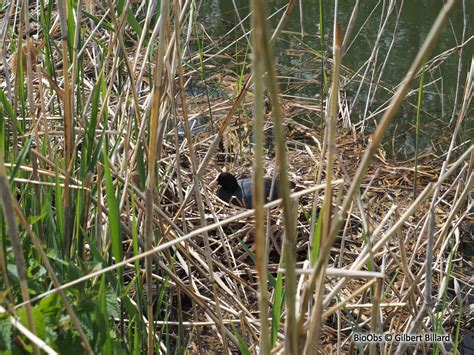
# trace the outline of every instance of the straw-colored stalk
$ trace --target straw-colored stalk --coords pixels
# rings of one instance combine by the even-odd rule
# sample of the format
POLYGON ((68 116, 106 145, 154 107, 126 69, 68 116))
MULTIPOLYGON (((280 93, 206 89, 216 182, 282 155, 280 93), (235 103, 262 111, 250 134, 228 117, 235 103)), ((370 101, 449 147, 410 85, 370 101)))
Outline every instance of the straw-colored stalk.
POLYGON ((289 353, 297 354, 298 350, 298 339, 296 331, 296 285, 295 262, 295 243, 296 239, 295 220, 290 193, 288 174, 288 167, 282 115, 279 100, 279 93, 274 62, 271 47, 271 42, 267 36, 267 23, 265 15, 265 2, 261 0, 254 0, 254 14, 256 23, 260 23, 261 36, 264 39, 260 42, 265 70, 267 74, 267 84, 273 111, 276 147, 277 164, 279 168, 280 182, 280 190, 283 200, 283 208, 285 229, 284 246, 284 256, 286 272, 286 289, 285 293, 286 305, 286 348, 289 353))
MULTIPOLYGON (((190 158, 193 176, 194 192, 199 212, 201 226, 205 227, 207 224, 205 214, 204 204, 202 198, 199 180, 198 169, 198 161, 195 155, 187 111, 187 107, 185 95, 184 82, 184 71, 181 62, 181 58, 179 36, 179 7, 177 1, 174 1, 175 17, 175 37, 176 44, 175 48, 177 53, 177 58, 179 59, 178 66, 180 97, 182 103, 183 119, 187 144, 190 158)), ((216 314, 218 321, 217 326, 221 335, 224 353, 229 353, 229 348, 221 310, 217 286, 214 274, 212 259, 212 252, 209 243, 209 237, 207 231, 203 233, 203 239, 205 247, 205 255, 209 270, 209 276, 213 292, 216 314)))
MULTIPOLYGON (((32 117, 34 116, 34 107, 35 109, 33 94, 33 82, 34 78, 33 71, 32 55, 33 47, 32 42, 29 35, 30 31, 29 18, 29 1, 23 1, 22 9, 24 20, 25 37, 26 41, 25 42, 26 54, 25 58, 26 58, 27 93, 29 106, 29 110, 28 114, 32 117)), ((22 56, 24 55, 23 51, 19 50, 22 56)))
MULTIPOLYGON (((163 85, 164 60, 166 32, 166 26, 168 19, 168 12, 169 4, 167 0, 161 1, 160 33, 156 56, 154 82, 152 94, 152 103, 150 117, 149 149, 148 152, 148 174, 146 184, 146 193, 145 238, 145 247, 147 251, 151 249, 154 241, 153 224, 153 195, 155 183, 155 174, 157 139, 161 100, 164 88, 163 85)), ((152 287, 153 259, 151 255, 145 259, 145 263, 147 286, 147 306, 148 328, 147 346, 149 355, 154 353, 153 305, 153 289, 152 287)))
POLYGON ((264 53, 262 49, 267 41, 264 24, 266 20, 265 9, 262 2, 257 1, 253 1, 253 17, 252 15, 254 33, 253 40, 254 107, 254 137, 255 141, 254 152, 254 160, 253 183, 254 188, 253 201, 253 205, 255 209, 254 224, 255 222, 255 247, 256 267, 258 279, 258 297, 260 317, 260 354, 269 354, 270 350, 270 340, 268 322, 268 303, 267 280, 267 259, 265 225, 264 194, 264 161, 263 157, 264 133, 264 53))
MULTIPOLYGON (((394 236, 401 227, 416 211, 427 199, 434 190, 434 185, 429 183, 419 195, 418 197, 400 217, 392 227, 391 227, 382 235, 371 249, 372 253, 376 253, 378 251, 386 244, 388 240, 394 236)), ((440 179, 437 184, 440 184, 448 178, 469 156, 474 149, 471 149, 465 152, 440 179)), ((350 268, 350 270, 361 270, 365 264, 369 259, 370 255, 367 247, 361 251, 357 259, 353 263, 350 268)), ((324 301, 323 305, 327 306, 346 282, 347 282, 347 278, 342 278, 333 288, 324 301)), ((413 287, 416 287, 416 280, 414 280, 413 287)), ((378 233, 374 233, 373 237, 376 237, 378 233)))
MULTIPOLYGON (((357 170, 344 200, 340 208, 334 217, 332 223, 328 241, 322 247, 321 254, 329 253, 329 251, 336 238, 340 228, 345 219, 348 210, 351 204, 355 194, 359 190, 362 179, 366 172, 372 157, 374 156, 381 142, 386 131, 395 117, 409 89, 412 81, 434 46, 449 16, 460 0, 451 0, 444 6, 435 22, 422 47, 419 51, 404 79, 392 99, 389 107, 385 112, 377 128, 357 170)), ((302 302, 303 308, 308 304, 311 295, 314 289, 321 269, 325 266, 325 262, 324 258, 319 258, 316 264, 313 274, 304 293, 302 302)), ((299 327, 304 323, 305 314, 300 314, 299 327)))
MULTIPOLYGON (((232 120, 238 108, 242 102, 253 78, 253 74, 250 74, 244 83, 241 87, 240 91, 226 115, 221 121, 219 129, 215 138, 208 149, 203 159, 201 160, 198 171, 198 176, 201 177, 205 171, 214 154, 223 135, 226 129, 232 120)), ((289 17, 290 14, 296 3, 296 0, 290 0, 287 7, 271 37, 270 43, 273 45, 289 17)), ((193 193, 194 185, 192 185, 190 190, 188 190, 181 207, 173 219, 174 222, 181 214, 183 210, 193 193)), ((132 156, 132 161, 134 161, 134 156, 132 156)))
MULTIPOLYGON (((183 119, 185 126, 185 132, 190 156, 192 163, 193 175, 194 177, 196 172, 195 165, 195 158, 194 149, 191 138, 191 134, 189 126, 186 98, 184 94, 184 72, 181 58, 182 58, 180 43, 180 35, 181 25, 179 16, 180 12, 180 5, 178 0, 173 0, 173 9, 175 18, 174 31, 175 53, 177 61, 178 73, 178 86, 180 95, 183 119)), ((178 340, 182 348, 177 350, 181 352, 184 347, 183 318, 181 290, 178 290, 177 295, 178 321, 178 340)), ((182 176, 180 168, 181 162, 180 155, 177 153, 176 158, 177 183, 179 200, 182 206, 183 204, 183 197, 182 176)), ((172 102, 175 119, 175 125, 177 128, 179 120, 176 106, 177 103, 172 102)), ((175 145, 179 147, 179 133, 177 129, 175 131, 175 145)), ((195 303, 194 301, 192 304, 194 314, 197 314, 195 303)), ((190 274, 190 283, 194 282, 192 274, 190 274)), ((187 242, 184 246, 189 253, 188 243, 187 242)), ((198 327, 197 332, 197 337, 200 337, 200 330, 198 327)), ((196 178, 193 181, 196 185, 198 182, 196 178)), ((187 230, 185 225, 183 222, 184 230, 187 230)), ((183 221, 185 220, 184 214, 182 215, 183 221)), ((200 190, 195 187, 196 191, 200 190)))
POLYGON ((64 87, 63 91, 64 137, 65 165, 65 170, 66 176, 63 194, 64 222, 64 248, 65 252, 69 257, 72 241, 72 236, 73 228, 70 216, 70 190, 69 185, 73 159, 73 149, 74 145, 73 140, 73 111, 71 95, 71 91, 69 73, 68 35, 67 20, 67 5, 65 0, 58 0, 58 8, 61 30, 61 45, 63 65, 63 83, 64 87))
MULTIPOLYGON (((443 174, 446 170, 454 148, 455 140, 459 131, 462 122, 465 116, 460 114, 457 121, 449 148, 438 178, 438 182, 434 190, 429 210, 428 219, 428 227, 426 253, 425 270, 425 282, 423 304, 421 309, 412 323, 410 327, 409 333, 413 334, 417 332, 423 320, 429 311, 434 306, 434 302, 432 297, 433 281, 433 256, 435 244, 434 236, 435 232, 435 226, 436 222, 435 217, 435 207, 438 202, 438 196, 440 193, 441 182, 443 174)), ((466 191, 470 190, 474 180, 474 174, 471 173, 468 178, 466 191)), ((401 354, 406 349, 406 345, 401 343, 396 351, 401 354)), ((466 91, 472 90, 472 85, 467 85, 466 91)), ((464 199, 460 199, 457 207, 464 199)), ((467 197, 463 193, 462 196, 467 197)))
MULTIPOLYGON (((62 285, 58 288, 47 291, 31 299, 31 303, 44 298, 56 292, 61 289, 66 289, 75 285, 97 277, 105 273, 113 271, 125 266, 138 260, 144 259, 166 249, 180 244, 204 233, 243 219, 253 216, 255 211, 253 210, 247 210, 206 226, 198 228, 178 238, 162 243, 159 245, 138 255, 128 258, 109 266, 93 272, 62 285)), ((297 199, 308 194, 314 193, 316 191, 322 191, 325 187, 325 185, 316 185, 301 191, 296 192, 291 195, 292 198, 297 199)), ((263 205, 266 210, 276 207, 282 203, 282 198, 263 205)), ((132 236, 130 230, 125 225, 121 225, 124 232, 132 236)), ((336 180, 333 184, 338 185, 342 184, 342 180, 336 180)), ((21 307, 25 305, 25 303, 21 303, 16 306, 21 307)), ((102 210, 105 214, 106 210, 103 205, 102 210)))
MULTIPOLYGON (((342 56, 341 46, 343 41, 342 30, 341 26, 336 26, 335 31, 333 50, 334 65, 330 97, 329 100, 329 116, 327 122, 327 153, 326 176, 326 186, 323 204, 323 218, 321 244, 324 246, 329 242, 329 232, 331 225, 332 195, 332 179, 334 162, 336 151, 336 125, 338 117, 337 105, 339 90, 339 72, 342 56)), ((322 268, 319 275, 317 276, 316 287, 315 303, 312 309, 311 320, 304 351, 307 354, 311 353, 318 348, 321 325, 321 317, 323 310, 322 304, 324 293, 324 286, 326 274, 326 268, 322 268)), ((318 260, 326 265, 330 255, 328 248, 325 253, 320 253, 318 260)))
MULTIPOLYGON (((379 319, 380 311, 381 295, 383 284, 383 279, 377 279, 375 286, 375 292, 373 301, 373 305, 371 319, 371 329, 373 334, 378 334, 380 320, 379 319)), ((370 355, 374 355, 377 354, 376 343, 372 342, 369 347, 370 355)))

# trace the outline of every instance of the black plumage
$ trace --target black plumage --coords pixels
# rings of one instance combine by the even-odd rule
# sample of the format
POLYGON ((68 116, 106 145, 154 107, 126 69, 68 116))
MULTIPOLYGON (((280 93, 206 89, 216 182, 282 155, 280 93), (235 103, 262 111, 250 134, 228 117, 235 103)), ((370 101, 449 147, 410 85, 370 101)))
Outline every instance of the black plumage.
MULTIPOLYGON (((216 194, 218 198, 228 203, 245 208, 251 209, 253 204, 253 182, 251 178, 240 179, 238 180, 233 174, 226 172, 221 172, 211 185, 218 185, 220 186, 216 194)), ((275 179, 275 182, 272 194, 270 196, 272 184, 272 178, 264 178, 265 199, 265 203, 280 198, 279 179, 275 179)), ((294 188, 295 184, 290 181, 290 188, 294 188)))

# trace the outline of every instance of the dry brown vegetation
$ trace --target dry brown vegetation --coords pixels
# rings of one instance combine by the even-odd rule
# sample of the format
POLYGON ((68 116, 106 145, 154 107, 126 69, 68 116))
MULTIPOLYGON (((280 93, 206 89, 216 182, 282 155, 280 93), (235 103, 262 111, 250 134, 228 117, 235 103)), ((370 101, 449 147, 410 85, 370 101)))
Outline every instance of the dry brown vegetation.
MULTIPOLYGON (((404 81, 398 87, 386 87, 380 80, 373 84, 391 98, 358 121, 345 88, 352 79, 371 86, 371 79, 341 66, 342 36, 334 42, 332 55, 301 48, 291 50, 294 55, 314 55, 328 73, 331 86, 316 98, 294 95, 305 85, 324 85, 321 71, 308 81, 277 74, 269 53, 293 7, 279 14, 282 20, 271 40, 259 9, 264 1, 254 1, 252 29, 260 34, 251 39, 248 33, 237 42, 253 44, 252 67, 246 61, 236 62, 225 50, 228 38, 211 38, 197 24, 194 2, 161 0, 159 18, 152 2, 124 2, 125 10, 110 2, 87 1, 61 10, 54 1, 46 14, 33 4, 27 9, 3 1, 0 99, 1 276, 3 292, 1 312, 10 332, 0 349, 53 353, 57 351, 179 353, 235 352, 268 353, 329 353, 425 351, 457 351, 463 335, 472 329, 472 199, 474 151, 471 138, 462 139, 466 121, 470 118, 474 68, 468 73, 455 122, 446 128, 454 132, 432 140, 432 148, 414 156, 402 156, 397 130, 390 138, 386 133, 426 61, 433 72, 452 51, 429 61, 428 54, 455 3, 449 0, 404 81), (284 191, 282 200, 269 203, 256 199, 256 210, 246 210, 219 201, 208 185, 222 169, 241 177, 285 176, 297 185, 291 195, 284 191), (390 334, 449 334, 449 342, 399 342, 357 343, 352 340, 357 333, 390 334), (16 322, 18 318, 36 337, 29 334, 16 322)), ((470 40, 463 40, 460 51, 470 40)))

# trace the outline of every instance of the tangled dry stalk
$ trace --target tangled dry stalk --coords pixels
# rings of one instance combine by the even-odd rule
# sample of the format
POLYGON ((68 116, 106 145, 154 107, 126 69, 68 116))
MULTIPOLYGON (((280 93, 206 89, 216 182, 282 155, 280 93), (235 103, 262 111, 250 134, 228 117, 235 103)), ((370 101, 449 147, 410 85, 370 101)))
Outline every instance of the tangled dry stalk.
MULTIPOLYGON (((1 254, 2 281, 9 294, 2 309, 17 327, 38 349, 54 354, 54 349, 13 322, 25 306, 31 333, 36 333, 32 309, 57 291, 86 352, 103 351, 86 331, 71 300, 70 291, 82 284, 97 293, 104 276, 113 274, 116 280, 106 279, 121 307, 121 314, 107 319, 124 348, 168 352, 242 351, 259 352, 325 352, 382 351, 403 353, 408 345, 426 351, 451 351, 458 346, 460 329, 472 329, 472 275, 465 271, 472 242, 472 199, 474 150, 471 140, 458 142, 463 122, 469 118, 474 64, 469 72, 450 144, 444 153, 434 149, 402 162, 381 140, 449 14, 456 1, 447 3, 406 79, 397 90, 379 85, 367 95, 373 98, 378 90, 393 92, 393 98, 358 123, 353 123, 344 83, 355 78, 342 66, 331 81, 342 85, 333 87, 326 100, 298 97, 289 90, 280 93, 271 86, 288 78, 277 77, 267 52, 291 14, 295 0, 286 7, 273 37, 257 36, 251 42, 247 32, 240 40, 262 46, 251 71, 243 64, 245 74, 237 75, 227 66, 212 66, 227 61, 225 39, 209 39, 210 46, 193 48, 197 6, 193 1, 161 1, 158 18, 156 2, 124 2, 120 10, 111 2, 79 1, 76 9, 53 7, 47 20, 34 5, 27 8, 7 4, 2 23, 2 51, 0 180, 2 208, 9 229, 2 242, 13 246, 22 292, 12 289, 6 267, 12 260, 1 254), (207 184, 224 168, 241 177, 282 174, 298 186, 292 194, 283 192, 283 200, 265 204, 262 198, 251 212, 219 201, 207 184), (12 212, 19 218, 21 231, 29 237, 54 286, 29 295, 28 280, 12 212), (355 333, 389 334, 430 333, 451 335, 448 342, 406 344, 390 341, 369 344, 353 342, 355 333), (52 248, 69 263, 80 265, 83 275, 70 279, 48 261, 52 248), (52 206, 44 216, 34 221, 45 201, 52 206), (379 113, 375 134, 368 131, 371 122, 379 113), (28 9, 38 21, 29 22, 28 9)), ((329 69, 339 68, 344 39, 338 38, 333 59, 322 58, 329 69)), ((260 1, 255 1, 253 29, 265 34, 264 17, 258 18, 260 1)), ((366 73, 357 79, 367 83, 366 73)))

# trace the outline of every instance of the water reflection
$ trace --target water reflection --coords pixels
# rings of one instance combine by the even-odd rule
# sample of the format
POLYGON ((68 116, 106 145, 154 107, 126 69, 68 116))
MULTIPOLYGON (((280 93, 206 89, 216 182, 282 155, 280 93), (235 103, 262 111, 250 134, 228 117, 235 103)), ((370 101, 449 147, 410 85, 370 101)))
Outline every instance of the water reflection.
MULTIPOLYGON (((395 87, 401 81, 418 51, 443 5, 444 1, 394 1, 368 0, 359 2, 359 6, 343 59, 344 75, 350 78, 352 74, 358 72, 344 87, 354 118, 367 117, 390 98, 395 87), (377 52, 372 53, 375 43, 381 44, 377 52), (365 74, 362 85, 361 74, 365 74), (371 85, 375 80, 379 85, 371 85)), ((320 93, 323 80, 320 57, 331 58, 331 32, 334 13, 333 1, 325 0, 323 4, 324 42, 321 46, 319 26, 319 1, 301 1, 303 15, 300 19, 298 2, 275 46, 278 73, 283 77, 294 79, 281 82, 282 88, 292 95, 314 97, 320 93)), ((426 73, 424 80, 426 86, 422 100, 422 112, 421 121, 424 137, 421 142, 430 142, 430 137, 446 132, 446 128, 453 114, 457 81, 459 52, 453 52, 440 65, 426 73), (440 127, 440 119, 444 126, 440 127)), ((237 27, 239 16, 242 20, 249 14, 249 0, 220 1, 216 0, 203 0, 198 18, 202 19, 208 33, 215 39, 227 34, 225 40, 230 42, 238 38, 250 28, 250 17, 237 27)), ((460 44, 463 28, 463 15, 461 6, 454 12, 433 53, 432 57, 460 44)), ((403 119, 397 122, 400 131, 411 131, 415 121, 417 96, 415 91, 403 108, 403 119)), ((339 0, 338 19, 346 31, 356 1, 339 0)), ((464 81, 473 51, 471 45, 464 49, 459 93, 458 98, 462 95, 464 81)), ((275 17, 269 22, 274 29, 288 1, 274 0, 268 2, 269 13, 281 12, 275 17)), ((466 18, 472 18, 473 7, 466 6, 466 18)), ((467 22, 466 34, 472 33, 472 22, 467 22)), ((239 44, 247 47, 247 42, 243 40, 239 44)), ((418 83, 414 82, 412 88, 416 91, 418 83)))

